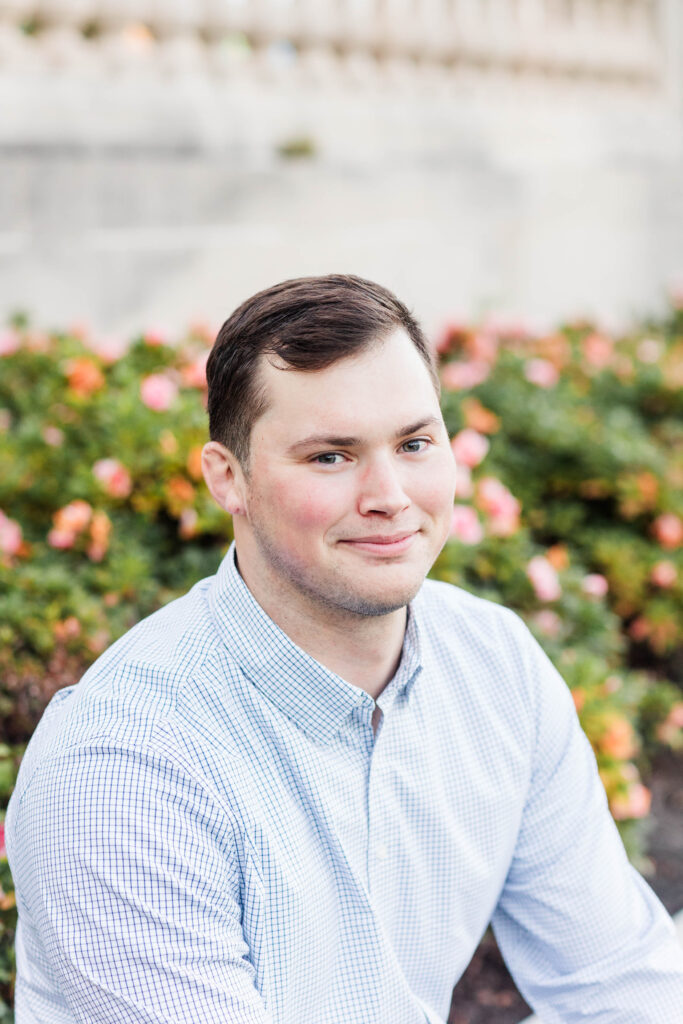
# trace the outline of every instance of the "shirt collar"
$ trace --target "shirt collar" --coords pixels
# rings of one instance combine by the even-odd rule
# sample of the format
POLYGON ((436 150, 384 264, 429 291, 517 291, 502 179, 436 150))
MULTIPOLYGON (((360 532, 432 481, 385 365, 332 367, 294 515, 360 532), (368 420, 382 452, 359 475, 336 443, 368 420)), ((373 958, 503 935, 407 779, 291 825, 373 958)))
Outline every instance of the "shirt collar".
MULTIPOLYGON (((323 742, 330 742, 355 708, 366 706, 370 716, 375 702, 364 690, 351 684, 321 664, 294 643, 266 613, 250 592, 236 567, 234 542, 222 562, 208 593, 210 611, 221 638, 251 683, 302 729, 323 742)), ((390 705, 402 693, 408 694, 422 668, 417 605, 417 600, 410 605, 401 661, 394 677, 379 697, 379 702, 387 712, 383 694, 391 695, 390 705)))

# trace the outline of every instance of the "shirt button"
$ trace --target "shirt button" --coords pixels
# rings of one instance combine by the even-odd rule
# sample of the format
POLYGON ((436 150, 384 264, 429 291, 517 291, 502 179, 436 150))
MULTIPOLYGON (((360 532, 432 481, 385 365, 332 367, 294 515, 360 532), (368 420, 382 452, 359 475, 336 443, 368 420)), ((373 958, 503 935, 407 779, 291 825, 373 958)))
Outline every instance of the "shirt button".
POLYGON ((375 847, 375 853, 378 860, 382 861, 386 861, 389 855, 389 851, 385 843, 378 843, 375 847))

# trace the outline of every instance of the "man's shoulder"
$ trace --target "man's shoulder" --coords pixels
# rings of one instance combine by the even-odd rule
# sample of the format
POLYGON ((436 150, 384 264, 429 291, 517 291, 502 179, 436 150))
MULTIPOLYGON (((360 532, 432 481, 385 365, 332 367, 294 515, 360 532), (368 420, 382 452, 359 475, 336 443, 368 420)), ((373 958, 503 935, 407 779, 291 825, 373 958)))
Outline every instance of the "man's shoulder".
POLYGON ((426 578, 419 595, 419 607, 426 625, 437 628, 447 622, 452 628, 483 630, 501 630, 515 634, 521 639, 527 632, 525 625, 517 614, 511 609, 492 600, 475 595, 460 587, 444 581, 426 578))
POLYGON ((113 749, 153 750, 157 746, 161 749, 166 739, 159 739, 160 728, 166 737, 183 702, 185 691, 220 657, 219 637, 208 608, 207 593, 213 577, 199 581, 187 594, 172 601, 136 624, 106 650, 89 668, 79 682, 58 692, 48 706, 32 738, 26 757, 26 775, 30 765, 37 767, 74 750, 106 745, 113 749))
POLYGON ((515 694, 527 703, 531 666, 538 654, 538 645, 521 617, 513 610, 495 602, 475 595, 446 582, 427 580, 423 586, 416 607, 421 634, 434 660, 448 678, 457 679, 460 687, 474 687, 493 694, 497 702, 502 692, 510 699, 516 699, 515 694), (501 679, 506 679, 505 688, 500 686, 501 679))

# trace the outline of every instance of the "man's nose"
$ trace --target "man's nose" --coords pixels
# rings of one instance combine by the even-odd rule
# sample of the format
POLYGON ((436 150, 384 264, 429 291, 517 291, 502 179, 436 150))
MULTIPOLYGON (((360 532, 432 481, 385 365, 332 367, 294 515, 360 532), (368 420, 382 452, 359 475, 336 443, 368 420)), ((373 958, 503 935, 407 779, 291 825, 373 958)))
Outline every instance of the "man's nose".
POLYGON ((368 465, 362 477, 359 504, 359 511, 365 515, 375 513, 391 516, 396 515, 410 505, 410 500, 405 491, 398 467, 394 465, 390 459, 378 458, 368 465))

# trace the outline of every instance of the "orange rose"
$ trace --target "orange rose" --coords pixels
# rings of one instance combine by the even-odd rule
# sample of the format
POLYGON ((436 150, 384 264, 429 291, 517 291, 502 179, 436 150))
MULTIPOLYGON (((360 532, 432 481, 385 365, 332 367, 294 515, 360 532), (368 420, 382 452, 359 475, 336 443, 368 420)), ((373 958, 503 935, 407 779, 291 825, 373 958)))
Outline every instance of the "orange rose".
POLYGON ((195 480, 200 480, 202 477, 202 446, 194 446, 189 453, 186 464, 189 475, 195 480))
POLYGON ((626 759, 635 755, 638 749, 638 745, 635 733, 627 719, 615 715, 609 720, 607 729, 599 740, 599 744, 601 751, 609 756, 619 759, 626 759))
POLYGON ((86 357, 82 357, 70 361, 67 365, 67 379, 70 388, 82 397, 87 397, 104 386, 105 378, 94 361, 86 357))

